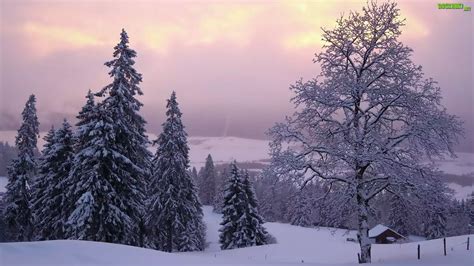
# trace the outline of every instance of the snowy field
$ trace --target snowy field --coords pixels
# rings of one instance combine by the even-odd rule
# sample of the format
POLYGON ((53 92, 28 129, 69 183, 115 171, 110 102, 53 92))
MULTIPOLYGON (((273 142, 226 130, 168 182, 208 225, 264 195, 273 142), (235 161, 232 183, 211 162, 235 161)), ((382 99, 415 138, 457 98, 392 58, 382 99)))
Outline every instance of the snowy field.
MULTIPOLYGON (((227 163, 234 159, 240 162, 263 162, 269 159, 268 140, 259 140, 234 137, 189 137, 188 140, 190 148, 190 156, 191 166, 195 166, 198 169, 203 166, 207 155, 211 154, 216 164, 227 163)), ((448 174, 463 176, 468 179, 474 179, 474 159, 474 153, 458 153, 456 158, 436 162, 440 170, 448 174)), ((449 187, 455 191, 455 197, 459 199, 463 199, 470 195, 474 190, 474 181, 468 185, 462 185, 455 183, 448 183, 449 187)), ((13 145, 15 139, 16 131, 0 131, 0 141, 6 141, 13 145)), ((6 181, 0 177, 0 191, 4 191, 4 184, 6 181)), ((38 140, 38 147, 42 147, 44 143, 43 139, 38 140)), ((156 135, 150 134, 150 140, 156 139, 156 135)), ((150 147, 151 152, 155 151, 155 147, 150 147)), ((40 135, 42 137, 47 133, 43 131, 40 135)))
MULTIPOLYGON (((234 137, 189 137, 188 142, 190 149, 190 155, 191 165, 198 168, 204 166, 205 160, 208 154, 212 154, 214 162, 218 164, 223 163, 227 163, 235 159, 235 160, 243 162, 254 161, 258 161, 269 158, 268 151, 268 141, 262 140, 249 139, 234 137)), ((13 145, 17 131, 0 131, 0 141, 7 142, 11 145, 13 145)), ((46 134, 46 132, 40 132, 41 137, 38 141, 38 147, 42 149, 44 142, 43 138, 46 134)), ((155 140, 157 135, 149 134, 149 140, 155 140)), ((156 151, 156 147, 150 147, 150 151, 154 152, 156 151)))
MULTIPOLYGON (((157 251, 121 245, 81 241, 53 241, 22 243, 6 243, 0 244, 0 265, 5 266, 27 265, 62 266, 85 265, 89 266, 108 265, 112 266, 127 265, 139 266, 150 265, 261 265, 299 265, 306 264, 318 266, 329 265, 357 265, 356 258, 359 246, 355 243, 346 241, 346 237, 355 237, 355 232, 350 232, 325 228, 313 229, 277 223, 266 223, 267 230, 278 239, 278 243, 264 246, 221 251, 218 244, 218 232, 220 216, 211 212, 211 207, 205 206, 205 220, 208 230, 207 234, 209 245, 205 252, 181 253, 170 254, 157 251)), ((443 256, 442 240, 435 240, 419 242, 421 246, 421 261, 416 260, 416 247, 418 243, 383 245, 374 245, 372 249, 374 265, 471 265, 474 260, 474 250, 466 251, 466 236, 447 238, 448 256, 443 256)), ((470 235, 472 241, 474 235, 470 235)))
POLYGON ((8 181, 7 177, 0 176, 0 192, 6 192, 6 186, 8 181))

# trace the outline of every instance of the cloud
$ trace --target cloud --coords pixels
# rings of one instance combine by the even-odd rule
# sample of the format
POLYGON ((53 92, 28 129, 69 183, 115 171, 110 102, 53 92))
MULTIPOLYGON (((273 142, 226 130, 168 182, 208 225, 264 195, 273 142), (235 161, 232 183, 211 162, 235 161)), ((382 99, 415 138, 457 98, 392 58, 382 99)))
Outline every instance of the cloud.
MULTIPOLYGON (((166 100, 172 89, 177 91, 186 124, 191 134, 206 135, 219 135, 226 131, 232 135, 262 137, 265 129, 291 112, 289 85, 301 77, 308 79, 318 74, 319 66, 311 61, 315 53, 321 49, 321 27, 333 28, 338 17, 353 10, 360 11, 367 1, 238 1, 225 2, 211 1, 187 1, 183 2, 161 1, 113 1, 12 1, 1 2, 0 33, 2 38, 0 71, 1 77, 0 128, 16 129, 15 122, 28 95, 35 92, 38 97, 38 108, 42 121, 60 121, 60 114, 75 115, 84 102, 84 96, 88 89, 97 90, 109 83, 108 69, 102 64, 111 59, 113 47, 118 41, 121 28, 125 28, 129 34, 131 47, 138 52, 136 68, 145 78, 141 85, 145 94, 141 99, 144 104, 143 113, 152 132, 159 132, 166 100)), ((466 12, 442 12, 434 5, 421 1, 400 2, 401 15, 407 19, 401 38, 403 42, 414 49, 414 60, 423 66, 427 74, 439 81, 449 110, 468 119, 472 114, 472 102, 467 95, 472 95, 472 21, 466 12)), ((466 126, 474 129, 472 123, 466 126)))
POLYGON ((21 30, 28 38, 31 44, 38 55, 44 55, 63 50, 73 50, 77 48, 92 47, 102 46, 107 43, 96 36, 71 27, 49 25, 36 22, 27 22, 22 25, 21 30))
POLYGON ((228 45, 244 45, 249 43, 251 36, 250 30, 252 26, 252 22, 259 9, 253 6, 226 5, 213 4, 203 9, 196 6, 192 7, 190 11, 184 13, 186 17, 170 21, 163 22, 157 21, 155 23, 151 21, 147 23, 137 37, 137 42, 161 54, 166 54, 171 48, 177 44, 180 46, 207 46, 212 45, 217 42, 222 42, 228 45), (197 15, 195 11, 200 11, 197 15))

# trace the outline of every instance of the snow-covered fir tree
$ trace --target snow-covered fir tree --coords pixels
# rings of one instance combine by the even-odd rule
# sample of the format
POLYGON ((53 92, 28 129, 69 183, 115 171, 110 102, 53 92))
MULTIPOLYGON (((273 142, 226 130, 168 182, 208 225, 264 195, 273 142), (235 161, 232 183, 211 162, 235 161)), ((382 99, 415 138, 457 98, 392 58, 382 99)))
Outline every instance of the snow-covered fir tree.
POLYGON ((291 224, 299 226, 308 227, 313 225, 312 218, 313 212, 313 207, 307 191, 303 189, 303 190, 296 194, 294 199, 293 206, 290 211, 290 215, 289 219, 291 224))
POLYGON ((447 217, 446 224, 446 228, 447 236, 457 236, 462 235, 469 234, 470 220, 468 206, 464 200, 459 201, 455 200, 450 204, 449 211, 447 217))
POLYGON ((45 138, 46 143, 40 159, 39 170, 39 175, 34 184, 31 203, 33 212, 35 216, 35 238, 40 240, 63 239, 64 235, 63 230, 64 222, 67 218, 63 208, 66 194, 65 193, 64 181, 69 174, 74 154, 73 147, 74 143, 73 134, 70 124, 65 119, 58 130, 51 129, 45 138))
POLYGON ((76 124, 78 127, 89 123, 95 116, 95 102, 94 95, 91 90, 89 90, 85 98, 87 99, 86 103, 82 108, 78 115, 77 116, 78 121, 76 124))
POLYGON ((199 174, 200 175, 199 179, 200 183, 198 184, 199 190, 199 197, 203 205, 209 205, 213 203, 216 193, 216 181, 217 175, 215 167, 213 161, 212 156, 209 154, 206 159, 205 166, 199 174))
POLYGON ((446 210, 439 206, 435 206, 427 212, 427 216, 425 216, 424 225, 424 234, 427 239, 434 239, 439 238, 446 237, 447 233, 447 223, 446 210))
POLYGON ((467 201, 466 207, 468 211, 470 219, 470 223, 471 227, 474 226, 474 192, 472 192, 468 198, 467 201))
POLYGON ((103 101, 97 104, 103 106, 101 110, 105 111, 107 116, 114 120, 112 131, 115 142, 115 149, 119 156, 123 158, 124 164, 118 164, 116 169, 114 169, 117 173, 124 172, 120 176, 121 180, 124 184, 133 183, 133 186, 129 187, 130 191, 126 192, 130 207, 127 211, 127 214, 133 222, 139 224, 140 230, 140 239, 138 245, 143 246, 143 218, 145 207, 145 194, 151 168, 151 153, 146 149, 149 142, 145 130, 145 126, 146 122, 139 113, 143 104, 136 97, 143 94, 138 84, 142 81, 142 76, 134 68, 136 52, 129 47, 129 39, 126 32, 123 28, 120 37, 120 41, 114 48, 113 57, 115 58, 104 64, 111 68, 109 74, 113 81, 102 89, 97 95, 104 97, 103 101))
POLYGON ((225 185, 223 206, 222 208, 223 220, 221 223, 219 242, 221 245, 221 249, 232 249, 236 248, 247 247, 251 245, 250 237, 246 234, 248 230, 245 216, 248 205, 245 192, 239 170, 235 162, 233 162, 230 167, 230 175, 225 185))
POLYGON ((407 195, 403 193, 398 194, 390 196, 390 202, 389 223, 390 227, 399 233, 404 236, 408 236, 411 231, 411 220, 410 222, 412 207, 411 209, 410 203, 406 200, 407 195))
POLYGON ((224 200, 224 193, 226 181, 228 177, 227 167, 223 167, 222 171, 221 171, 217 174, 216 187, 216 194, 212 203, 213 207, 213 211, 217 213, 221 213, 224 200))
POLYGON ((196 185, 198 181, 198 173, 196 167, 193 167, 190 174, 191 174, 191 176, 193 179, 196 185))
POLYGON ((4 203, 3 220, 6 226, 7 238, 12 241, 26 241, 31 240, 33 231, 33 216, 30 204, 31 197, 30 184, 34 179, 37 172, 37 161, 34 154, 37 150, 37 139, 39 135, 38 129, 39 125, 38 119, 36 113, 36 99, 34 95, 31 95, 25 105, 22 115, 22 123, 18 131, 15 142, 18 153, 18 157, 13 160, 8 170, 8 182, 4 199, 4 203))
POLYGON ((192 251, 203 250, 205 246, 205 229, 203 219, 202 207, 197 194, 197 189, 193 179, 187 170, 189 166, 189 148, 187 142, 187 134, 181 120, 182 114, 179 108, 174 91, 167 103, 166 120, 163 124, 163 131, 155 142, 158 146, 153 162, 153 168, 149 191, 149 199, 145 219, 145 223, 148 233, 148 246, 160 250, 169 252, 180 251, 192 251))
POLYGON ((142 239, 140 227, 141 217, 143 182, 135 175, 144 171, 123 154, 124 150, 123 144, 119 139, 117 124, 119 121, 113 118, 107 104, 93 105, 93 97, 89 94, 87 102, 78 117, 75 151, 72 167, 70 173, 64 182, 65 192, 68 196, 65 200, 64 207, 68 218, 65 227, 65 238, 98 241, 141 246, 142 239))
POLYGON ((247 217, 249 225, 250 231, 250 235, 252 243, 252 246, 257 245, 255 246, 263 245, 267 244, 268 234, 266 230, 263 225, 264 221, 262 217, 259 213, 259 208, 258 203, 252 181, 251 182, 249 173, 245 170, 242 174, 243 178, 243 186, 247 201, 247 217))
POLYGON ((449 205, 452 200, 452 196, 445 183, 435 182, 431 183, 422 184, 418 195, 420 202, 418 209, 419 220, 422 221, 424 236, 428 239, 433 239, 447 236, 447 217, 449 210, 449 205))
POLYGON ((249 180, 244 173, 240 171, 234 160, 230 167, 230 175, 227 179, 225 186, 225 192, 222 212, 223 216, 223 220, 221 223, 219 242, 223 250, 267 244, 267 234, 262 225, 263 220, 258 214, 255 197, 249 180))
MULTIPOLYGON (((142 81, 142 76, 134 68, 136 52, 129 47, 128 35, 123 29, 120 35, 120 42, 114 47, 113 60, 104 64, 112 69, 109 74, 113 79, 112 83, 104 87, 97 95, 106 97, 100 104, 103 105, 108 114, 113 120, 115 125, 113 129, 114 131, 116 144, 120 149, 120 153, 127 158, 136 166, 134 170, 130 169, 131 178, 135 179, 140 183, 146 183, 151 165, 151 153, 146 149, 149 143, 148 138, 145 133, 145 126, 146 122, 139 113, 140 110, 143 105, 136 97, 143 94, 138 84, 142 81)), ((142 191, 135 191, 141 198, 142 191)), ((141 206, 136 206, 137 210, 143 209, 141 206)), ((137 198, 132 201, 138 201, 137 198)))

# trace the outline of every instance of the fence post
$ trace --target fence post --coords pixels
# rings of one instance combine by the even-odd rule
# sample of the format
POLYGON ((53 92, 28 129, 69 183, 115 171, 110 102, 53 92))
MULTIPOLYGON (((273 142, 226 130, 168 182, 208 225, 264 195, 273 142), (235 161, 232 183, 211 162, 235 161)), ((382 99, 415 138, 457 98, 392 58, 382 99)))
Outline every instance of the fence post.
POLYGON ((467 240, 467 250, 469 250, 470 246, 469 247, 470 243, 470 237, 468 237, 467 240))
POLYGON ((444 251, 444 256, 446 256, 447 255, 446 250, 446 238, 443 239, 444 251))
POLYGON ((361 264, 361 262, 360 253, 357 253, 358 259, 358 263, 361 264))
POLYGON ((420 244, 418 244, 417 249, 417 255, 419 261, 420 259, 420 244))

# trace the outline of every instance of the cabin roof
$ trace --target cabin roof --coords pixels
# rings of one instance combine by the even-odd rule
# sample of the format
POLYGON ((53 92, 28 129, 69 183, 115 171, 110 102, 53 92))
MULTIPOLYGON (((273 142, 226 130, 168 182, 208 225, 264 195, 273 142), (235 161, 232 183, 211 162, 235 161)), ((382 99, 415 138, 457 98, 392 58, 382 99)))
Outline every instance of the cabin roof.
POLYGON ((369 238, 373 238, 378 236, 384 232, 388 230, 393 232, 399 236, 403 238, 403 236, 394 230, 388 227, 381 224, 376 225, 376 226, 369 230, 369 238))

